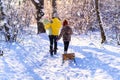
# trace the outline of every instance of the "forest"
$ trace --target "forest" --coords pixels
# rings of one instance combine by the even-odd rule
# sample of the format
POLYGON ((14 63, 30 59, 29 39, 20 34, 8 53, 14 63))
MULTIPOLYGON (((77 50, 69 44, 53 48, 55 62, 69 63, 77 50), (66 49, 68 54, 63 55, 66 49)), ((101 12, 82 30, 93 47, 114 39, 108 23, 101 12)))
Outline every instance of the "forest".
POLYGON ((119 45, 120 43, 120 0, 16 0, 0 0, 0 29, 1 39, 3 39, 6 41, 16 41, 17 37, 17 36, 22 35, 23 28, 30 27, 30 25, 34 25, 35 23, 38 27, 37 30, 38 32, 36 33, 43 33, 45 32, 43 23, 46 18, 50 19, 55 15, 57 15, 61 20, 62 22, 64 19, 68 19, 71 27, 72 27, 73 31, 79 35, 80 34, 87 34, 88 32, 99 31, 101 38, 101 44, 103 43, 110 42, 114 42, 119 45))
MULTIPOLYGON (((0 80, 120 80, 120 0, 0 0, 0 80), (66 52, 65 47, 63 35, 60 39, 60 34, 62 34, 63 25, 59 33, 55 38, 54 43, 57 43, 57 47, 51 48, 51 41, 46 29, 46 25, 47 21, 51 21, 53 17, 58 17, 62 23, 67 20, 70 28, 65 29, 70 31, 70 36, 67 35, 67 39, 69 37, 70 42, 67 42, 68 47, 66 52), (64 55, 72 55, 72 57, 64 57, 64 55)), ((52 27, 52 21, 50 26, 48 27, 52 27)))

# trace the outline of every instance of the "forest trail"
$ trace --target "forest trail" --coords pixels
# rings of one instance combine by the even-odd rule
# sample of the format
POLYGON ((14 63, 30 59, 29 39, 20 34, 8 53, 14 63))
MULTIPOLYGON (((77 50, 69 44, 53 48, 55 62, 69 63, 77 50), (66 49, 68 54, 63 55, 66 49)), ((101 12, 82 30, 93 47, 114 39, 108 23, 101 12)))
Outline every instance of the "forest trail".
MULTIPOLYGON (((59 41, 58 44, 58 54, 52 57, 50 56, 49 51, 49 40, 47 35, 46 34, 42 34, 38 35, 35 34, 31 35, 25 36, 25 39, 18 43, 18 42, 9 43, 3 42, 1 40, 0 44, 2 47, 4 51, 4 56, 0 56, 0 79, 3 80, 54 80, 58 79, 63 80, 90 80, 97 79, 99 76, 99 79, 104 80, 119 80, 119 76, 120 70, 119 68, 120 64, 119 65, 120 60, 119 58, 120 56, 116 47, 112 46, 108 46, 115 50, 113 51, 109 50, 107 46, 109 45, 104 45, 104 48, 100 48, 96 47, 96 45, 91 43, 83 44, 82 40, 81 39, 80 43, 76 42, 71 42, 69 49, 69 52, 74 52, 76 56, 75 58, 77 63, 77 65, 74 65, 74 63, 69 63, 69 61, 67 61, 62 65, 64 66, 61 65, 62 63, 63 46, 62 41, 59 41)), ((73 37, 72 41, 78 41, 73 39, 75 39, 75 37, 74 37, 73 37)))

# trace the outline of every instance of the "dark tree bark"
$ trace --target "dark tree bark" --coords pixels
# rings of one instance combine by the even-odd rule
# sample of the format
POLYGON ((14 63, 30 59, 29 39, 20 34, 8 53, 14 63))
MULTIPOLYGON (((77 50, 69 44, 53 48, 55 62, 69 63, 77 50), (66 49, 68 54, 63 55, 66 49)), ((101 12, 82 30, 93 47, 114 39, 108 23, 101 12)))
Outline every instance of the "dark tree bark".
POLYGON ((97 18, 101 32, 101 36, 102 40, 101 43, 103 43, 107 40, 106 39, 105 33, 103 29, 101 20, 100 15, 98 3, 99 0, 95 0, 95 6, 96 10, 97 18))
POLYGON ((53 12, 52 13, 52 17, 56 17, 57 15, 57 9, 56 4, 56 0, 52 0, 52 6, 53 12))
POLYGON ((44 12, 42 11, 44 4, 44 0, 39 0, 39 3, 38 3, 33 0, 31 0, 34 5, 36 8, 36 18, 38 31, 37 33, 39 34, 40 33, 44 33, 45 31, 44 26, 42 22, 39 20, 43 17, 41 16, 44 16, 44 12))
POLYGON ((5 32, 5 39, 6 41, 10 41, 11 37, 10 35, 9 28, 8 29, 7 24, 4 24, 5 32))

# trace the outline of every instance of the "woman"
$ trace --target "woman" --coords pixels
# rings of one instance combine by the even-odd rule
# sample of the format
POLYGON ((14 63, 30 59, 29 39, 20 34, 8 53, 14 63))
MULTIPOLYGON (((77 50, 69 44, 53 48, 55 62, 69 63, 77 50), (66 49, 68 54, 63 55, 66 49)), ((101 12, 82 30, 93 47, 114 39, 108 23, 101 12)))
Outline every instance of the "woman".
POLYGON ((62 25, 60 20, 56 17, 52 19, 52 21, 46 24, 45 27, 46 30, 49 30, 49 34, 50 46, 50 55, 53 56, 53 51, 56 56, 57 52, 57 38, 59 34, 60 29, 62 25))
POLYGON ((69 25, 68 27, 68 22, 69 21, 65 20, 63 22, 63 27, 62 27, 60 35, 58 36, 58 40, 62 37, 63 37, 64 47, 64 53, 67 53, 70 41, 71 41, 71 37, 72 33, 73 33, 71 28, 70 27, 69 25))

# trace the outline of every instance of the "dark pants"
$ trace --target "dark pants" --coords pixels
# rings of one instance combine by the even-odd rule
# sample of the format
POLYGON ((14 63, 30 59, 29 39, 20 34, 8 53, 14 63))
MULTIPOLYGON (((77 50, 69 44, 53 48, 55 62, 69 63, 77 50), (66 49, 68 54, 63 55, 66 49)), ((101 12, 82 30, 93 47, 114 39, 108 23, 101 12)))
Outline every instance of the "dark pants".
POLYGON ((69 42, 71 41, 64 41, 64 51, 68 52, 67 51, 69 46, 69 42))
POLYGON ((50 45, 50 51, 51 55, 53 55, 53 51, 55 55, 57 51, 57 37, 59 36, 49 35, 50 45))

